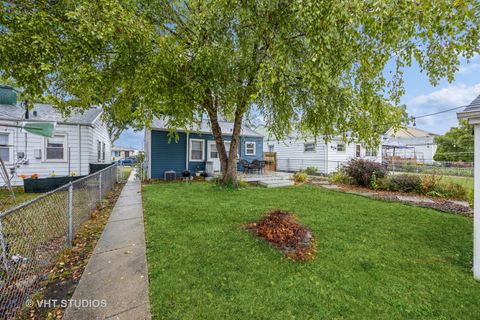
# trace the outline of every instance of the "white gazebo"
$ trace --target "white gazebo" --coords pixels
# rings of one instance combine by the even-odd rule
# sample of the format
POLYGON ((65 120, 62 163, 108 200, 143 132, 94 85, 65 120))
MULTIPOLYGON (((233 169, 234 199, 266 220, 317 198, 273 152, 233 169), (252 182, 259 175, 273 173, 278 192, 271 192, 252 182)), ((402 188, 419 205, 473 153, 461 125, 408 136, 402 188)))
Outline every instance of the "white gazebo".
POLYGON ((480 281, 480 95, 462 111, 457 114, 459 120, 467 120, 470 124, 474 126, 474 212, 473 251, 473 275, 476 280, 480 281))

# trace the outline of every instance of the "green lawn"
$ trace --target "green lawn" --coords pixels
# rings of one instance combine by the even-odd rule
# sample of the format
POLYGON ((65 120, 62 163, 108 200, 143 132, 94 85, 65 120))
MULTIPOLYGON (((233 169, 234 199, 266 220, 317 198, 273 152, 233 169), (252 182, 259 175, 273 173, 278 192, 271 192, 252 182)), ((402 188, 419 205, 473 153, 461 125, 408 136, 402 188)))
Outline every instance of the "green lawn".
POLYGON ((35 198, 39 196, 41 194, 31 193, 25 193, 23 189, 23 187, 15 187, 14 190, 15 198, 15 202, 12 200, 10 192, 6 189, 4 188, 0 189, 0 200, 3 204, 3 208, 0 208, 1 209, 5 210, 15 206, 24 202, 35 198))
POLYGON ((457 183, 463 186, 467 191, 467 193, 469 192, 473 192, 474 184, 474 178, 472 177, 468 177, 450 176, 443 176, 441 180, 446 182, 449 181, 457 183))
POLYGON ((252 187, 241 190, 225 190, 206 183, 145 185, 143 191, 145 213, 150 289, 150 302, 155 319, 306 319, 310 318, 341 319, 395 319, 402 318, 471 319, 478 318, 480 307, 480 283, 474 281, 471 273, 472 245, 472 221, 468 218, 402 204, 383 202, 309 186, 268 189, 252 187), (242 229, 242 224, 258 219, 270 208, 281 208, 295 212, 300 221, 312 230, 316 239, 318 252, 315 261, 308 263, 291 262, 274 248, 242 229))

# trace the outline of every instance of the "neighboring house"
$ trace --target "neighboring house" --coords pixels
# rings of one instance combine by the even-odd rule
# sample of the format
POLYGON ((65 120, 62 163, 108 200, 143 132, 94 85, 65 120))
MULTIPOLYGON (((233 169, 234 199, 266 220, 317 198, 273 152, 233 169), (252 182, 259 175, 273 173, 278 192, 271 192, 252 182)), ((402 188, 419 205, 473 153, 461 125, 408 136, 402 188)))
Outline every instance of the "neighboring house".
MULTIPOLYGON (((37 104, 27 113, 23 105, 18 103, 7 104, 12 101, 1 100, 4 95, 0 95, 0 154, 8 170, 16 166, 17 168, 12 181, 14 185, 23 185, 23 180, 19 176, 23 175, 28 177, 35 173, 41 178, 50 176, 84 175, 89 174, 89 163, 111 163, 111 145, 107 128, 101 119, 101 109, 91 108, 82 113, 73 113, 65 120, 61 115, 51 104, 37 104), (27 121, 27 115, 29 122, 56 122, 55 137, 48 138, 26 132, 20 128, 9 127, 8 125, 19 126, 23 121, 27 121)), ((1 91, 14 90, 7 87, 0 87, 1 91)))
MULTIPOLYGON (((303 170, 309 167, 315 167, 319 173, 327 174, 335 171, 351 159, 356 158, 361 158, 381 162, 381 151, 380 147, 372 149, 368 148, 362 143, 345 143, 341 138, 335 138, 326 144, 320 136, 315 143, 314 138, 300 139, 295 134, 283 140, 279 140, 264 138, 264 152, 274 152, 276 155, 276 171, 294 171, 303 170)), ((258 131, 264 132, 264 136, 269 136, 261 127, 258 131)))
POLYGON ((140 151, 134 148, 130 147, 113 146, 112 149, 112 160, 116 161, 114 160, 124 159, 128 157, 134 157, 138 155, 139 152, 140 151))
POLYGON ((383 158, 386 160, 396 159, 394 160, 411 160, 426 163, 432 163, 434 162, 433 158, 437 149, 437 145, 434 143, 434 138, 439 135, 413 127, 406 127, 396 131, 389 129, 384 135, 384 141, 382 144, 383 148, 383 158))
MULTIPOLYGON (((189 132, 177 129, 178 139, 169 138, 164 119, 154 119, 149 128, 146 128, 144 141, 145 158, 148 162, 148 178, 163 179, 166 171, 174 171, 177 177, 181 177, 181 172, 187 169, 193 173, 197 171, 206 171, 211 174, 215 173, 220 171, 220 162, 214 138, 209 124, 207 120, 202 121, 200 125, 190 128, 189 132)), ((250 161, 263 159, 263 136, 260 134, 242 125, 240 141, 238 147, 237 158, 250 161)), ((233 127, 233 123, 221 121, 220 124, 225 142, 225 146, 228 153, 233 127)))

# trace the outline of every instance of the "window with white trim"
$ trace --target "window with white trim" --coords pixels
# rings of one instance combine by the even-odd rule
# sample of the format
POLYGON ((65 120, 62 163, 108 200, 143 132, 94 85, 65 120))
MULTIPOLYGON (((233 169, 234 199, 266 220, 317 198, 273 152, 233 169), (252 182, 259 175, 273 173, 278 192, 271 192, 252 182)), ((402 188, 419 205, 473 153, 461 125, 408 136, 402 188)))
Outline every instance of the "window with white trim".
POLYGON ((272 145, 268 145, 268 148, 269 152, 274 152, 274 148, 275 150, 274 146, 275 147, 272 143, 272 145))
POLYGON ((102 161, 105 161, 106 150, 106 146, 104 142, 102 142, 102 161))
POLYGON ((344 153, 345 151, 345 144, 343 143, 337 143, 337 152, 339 152, 344 153))
POLYGON ((54 137, 45 139, 45 158, 47 161, 50 160, 62 161, 66 160, 66 143, 66 136, 64 135, 55 135, 54 137))
POLYGON ((246 142, 245 145, 245 153, 246 155, 250 155, 252 156, 256 155, 256 142, 246 142))
POLYGON ((204 145, 205 141, 200 139, 190 139, 190 146, 189 150, 190 150, 189 160, 192 161, 204 161, 204 145))
POLYGON ((311 142, 306 142, 308 143, 304 143, 304 152, 314 152, 315 150, 315 143, 311 142))
POLYGON ((367 147, 365 154, 368 157, 376 157, 377 155, 377 150, 375 149, 368 149, 367 147))
POLYGON ((100 162, 101 160, 101 141, 98 140, 97 143, 97 161, 100 162))
POLYGON ((4 162, 10 162, 10 149, 11 147, 9 145, 9 133, 3 132, 1 132, 0 135, 0 156, 4 162))

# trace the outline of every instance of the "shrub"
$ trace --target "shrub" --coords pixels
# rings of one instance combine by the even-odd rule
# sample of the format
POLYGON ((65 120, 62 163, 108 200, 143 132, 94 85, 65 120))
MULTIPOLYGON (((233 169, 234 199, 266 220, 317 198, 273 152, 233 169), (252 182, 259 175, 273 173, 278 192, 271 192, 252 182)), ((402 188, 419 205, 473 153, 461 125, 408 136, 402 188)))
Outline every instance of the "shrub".
POLYGON ((329 181, 332 183, 348 184, 352 184, 354 183, 351 177, 347 175, 345 171, 341 169, 341 170, 338 171, 334 173, 329 176, 329 181))
POLYGON ((317 168, 315 167, 307 167, 305 171, 308 175, 313 175, 317 174, 317 168))
POLYGON ((302 183, 306 181, 308 176, 307 173, 303 172, 304 171, 300 171, 298 172, 297 172, 293 175, 294 181, 298 183, 302 183))
POLYGON ((441 176, 436 175, 435 171, 431 174, 422 176, 421 179, 422 194, 427 194, 432 191, 435 191, 441 179, 441 176))
POLYGON ((377 188, 373 190, 389 190, 390 182, 390 177, 388 176, 385 177, 376 179, 376 182, 377 188))
POLYGON ((467 193, 464 187, 456 183, 452 182, 448 181, 450 182, 443 183, 439 183, 436 187, 434 191, 435 191, 443 197, 448 198, 463 199, 467 199, 467 193))
POLYGON ((379 163, 372 161, 361 159, 351 159, 348 163, 344 168, 346 174, 353 179, 354 183, 358 184, 358 185, 370 187, 371 185, 372 177, 375 173, 375 179, 386 177, 387 173, 386 169, 379 163))
POLYGON ((421 193, 422 191, 422 181, 420 177, 416 175, 402 174, 396 175, 390 177, 389 189, 392 191, 421 193))
POLYGON ((471 191, 468 193, 468 197, 467 199, 470 207, 473 208, 474 198, 474 193, 475 192, 471 191))

